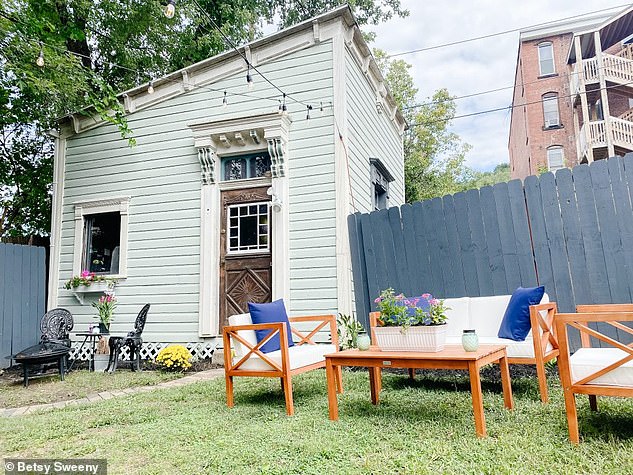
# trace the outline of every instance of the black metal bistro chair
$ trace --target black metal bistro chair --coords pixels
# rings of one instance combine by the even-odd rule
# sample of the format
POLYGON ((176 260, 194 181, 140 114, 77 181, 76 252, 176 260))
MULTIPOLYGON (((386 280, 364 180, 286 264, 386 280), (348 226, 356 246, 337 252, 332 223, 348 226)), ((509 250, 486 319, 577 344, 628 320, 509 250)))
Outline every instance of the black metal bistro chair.
POLYGON ((122 349, 126 347, 129 349, 131 367, 132 371, 140 371, 141 357, 140 353, 143 341, 141 336, 146 322, 147 314, 151 304, 146 304, 141 310, 136 318, 135 323, 134 330, 128 333, 126 337, 110 337, 109 342, 110 355, 107 370, 113 372, 116 370, 122 349))
POLYGON ((22 363, 23 367, 24 387, 28 386, 29 370, 32 367, 40 367, 43 372, 54 362, 57 366, 62 381, 66 372, 68 355, 71 350, 71 341, 69 337, 69 333, 72 329, 74 325, 72 314, 68 310, 61 308, 56 308, 46 313, 42 318, 40 324, 40 329, 42 333, 41 338, 39 343, 23 350, 11 357, 18 363, 22 363))

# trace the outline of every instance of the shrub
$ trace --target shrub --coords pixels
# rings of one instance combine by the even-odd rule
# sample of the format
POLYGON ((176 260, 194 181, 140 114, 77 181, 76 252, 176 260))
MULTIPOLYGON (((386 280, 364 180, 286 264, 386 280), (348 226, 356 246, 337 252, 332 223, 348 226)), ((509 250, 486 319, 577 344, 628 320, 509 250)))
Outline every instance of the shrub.
POLYGON ((178 371, 183 372, 190 368, 192 356, 188 349, 181 345, 171 345, 160 350, 156 358, 156 363, 160 369, 167 371, 178 371))

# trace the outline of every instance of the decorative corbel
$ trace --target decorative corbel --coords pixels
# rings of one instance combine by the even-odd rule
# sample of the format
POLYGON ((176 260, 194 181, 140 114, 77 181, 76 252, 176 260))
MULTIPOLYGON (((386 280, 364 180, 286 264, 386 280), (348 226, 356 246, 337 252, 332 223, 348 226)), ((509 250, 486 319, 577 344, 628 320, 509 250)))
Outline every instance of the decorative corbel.
POLYGON ((220 134, 218 138, 221 144, 226 148, 230 148, 231 146, 231 142, 229 138, 224 134, 220 134))
POLYGON ((198 157, 201 167, 201 176, 203 185, 208 185, 216 183, 215 176, 215 169, 216 157, 215 150, 210 147, 202 147, 198 149, 198 157))
POLYGON ((271 172, 273 178, 277 178, 285 176, 285 147, 283 142, 280 137, 272 137, 267 139, 268 151, 271 157, 271 172))
POLYGON ((253 143, 257 144, 261 143, 259 142, 261 141, 257 131, 257 130, 252 129, 254 130, 250 130, 249 135, 253 142, 253 143))
POLYGON ((235 133, 234 137, 237 143, 238 144, 242 146, 246 145, 244 138, 240 132, 236 132, 238 133, 235 133))

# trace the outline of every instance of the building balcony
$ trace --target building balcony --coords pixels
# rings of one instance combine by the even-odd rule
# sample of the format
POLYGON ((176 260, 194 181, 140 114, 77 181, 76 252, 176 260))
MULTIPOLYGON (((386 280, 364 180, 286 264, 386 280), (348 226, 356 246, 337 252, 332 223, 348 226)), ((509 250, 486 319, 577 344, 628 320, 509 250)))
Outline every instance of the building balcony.
POLYGON ((607 148, 608 143, 609 133, 613 146, 625 151, 633 151, 633 121, 626 119, 633 119, 633 109, 619 117, 609 117, 608 122, 605 120, 593 121, 586 123, 581 127, 578 139, 578 147, 581 161, 586 161, 589 154, 589 149, 596 151, 607 148))
POLYGON ((577 95, 581 93, 580 80, 584 78, 585 85, 598 84, 600 81, 600 69, 604 74, 605 80, 609 82, 626 86, 633 87, 633 45, 630 45, 615 54, 602 53, 602 61, 599 61, 597 57, 582 60, 582 62, 575 63, 570 78, 570 89, 573 95, 577 95))

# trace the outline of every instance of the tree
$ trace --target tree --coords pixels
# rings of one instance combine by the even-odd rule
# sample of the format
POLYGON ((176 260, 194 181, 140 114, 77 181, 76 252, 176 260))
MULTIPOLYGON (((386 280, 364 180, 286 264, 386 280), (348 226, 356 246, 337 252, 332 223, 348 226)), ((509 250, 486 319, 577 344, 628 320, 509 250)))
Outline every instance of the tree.
POLYGON ((468 144, 463 143, 459 136, 448 129, 450 122, 455 115, 456 106, 446 89, 440 89, 421 104, 416 104, 417 89, 409 72, 411 65, 402 60, 389 60, 383 51, 375 50, 374 54, 383 73, 389 89, 409 125, 404 137, 405 196, 407 202, 423 200, 460 191, 460 183, 469 172, 464 164, 465 156, 470 148, 468 144))
POLYGON ((478 189, 485 186, 491 186, 497 183, 510 181, 510 167, 509 163, 500 163, 491 171, 481 172, 470 170, 469 174, 463 182, 461 188, 463 190, 474 189, 478 189))
MULTIPOLYGON (((133 146, 133 131, 129 130, 122 107, 115 94, 229 49, 226 38, 233 44, 240 44, 260 36, 263 24, 278 19, 280 28, 309 18, 328 9, 343 4, 345 0, 318 0, 307 2, 291 0, 182 0, 177 2, 177 14, 171 19, 164 17, 162 0, 128 0, 95 2, 90 0, 0 0, 0 236, 36 234, 46 236, 49 232, 53 142, 45 131, 56 128, 58 119, 74 112, 89 109, 117 126, 133 146), (45 65, 39 67, 35 61, 41 54, 45 65)), ((395 15, 405 16, 409 13, 401 8, 400 0, 351 0, 359 24, 381 22, 395 15)))

